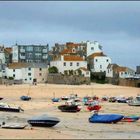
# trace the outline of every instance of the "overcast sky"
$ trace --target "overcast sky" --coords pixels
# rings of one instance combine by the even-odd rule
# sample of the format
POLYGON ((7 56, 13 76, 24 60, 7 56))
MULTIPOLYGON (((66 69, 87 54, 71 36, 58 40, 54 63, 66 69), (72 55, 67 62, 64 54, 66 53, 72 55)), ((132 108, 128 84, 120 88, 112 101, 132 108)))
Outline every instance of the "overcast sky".
POLYGON ((79 42, 88 40, 93 41, 98 41, 103 47, 104 53, 112 58, 112 62, 135 69, 136 65, 140 65, 140 2, 138 1, 132 2, 134 1, 114 1, 116 2, 110 1, 106 2, 100 1, 97 2, 91 1, 86 2, 82 1, 71 2, 65 1, 44 1, 40 2, 30 1, 31 2, 25 1, 16 2, 5 1, 7 2, 1 1, 0 4, 0 44, 4 44, 6 46, 12 46, 17 41, 18 44, 45 44, 49 43, 50 46, 57 42, 62 43, 69 42, 67 41, 79 42))

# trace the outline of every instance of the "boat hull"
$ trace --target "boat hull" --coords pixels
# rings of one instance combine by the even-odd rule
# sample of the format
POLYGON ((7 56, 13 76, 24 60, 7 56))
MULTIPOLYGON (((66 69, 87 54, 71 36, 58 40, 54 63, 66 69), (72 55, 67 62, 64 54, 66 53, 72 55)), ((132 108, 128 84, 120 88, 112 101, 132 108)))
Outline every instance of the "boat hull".
POLYGON ((13 112, 20 112, 20 109, 18 108, 6 108, 0 107, 0 111, 13 112))
POLYGON ((59 107, 57 108, 63 112, 79 112, 80 111, 80 107, 79 109, 77 105, 60 105, 62 106, 57 106, 59 107))
POLYGON ((94 123, 116 123, 121 120, 122 120, 124 116, 123 115, 113 114, 107 114, 101 115, 95 114, 89 118, 89 122, 94 123))
POLYGON ((28 120, 28 123, 33 126, 40 127, 52 127, 56 125, 58 122, 59 124, 59 121, 45 120, 41 121, 43 120, 28 120))

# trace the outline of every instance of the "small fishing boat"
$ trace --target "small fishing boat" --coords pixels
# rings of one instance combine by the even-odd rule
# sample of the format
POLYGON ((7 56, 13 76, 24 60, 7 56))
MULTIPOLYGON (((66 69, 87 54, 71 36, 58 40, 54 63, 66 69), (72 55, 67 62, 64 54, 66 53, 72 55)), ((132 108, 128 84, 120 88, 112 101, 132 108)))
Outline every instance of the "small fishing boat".
POLYGON ((21 96, 20 99, 24 101, 28 101, 31 100, 31 97, 27 96, 21 96))
POLYGON ((1 126, 1 128, 10 129, 25 129, 23 128, 27 127, 27 125, 19 124, 5 124, 5 122, 3 122, 1 126))
POLYGON ((115 114, 99 114, 101 115, 97 114, 93 114, 89 119, 89 122, 94 123, 116 123, 122 120, 124 116, 123 115, 115 114))
POLYGON ((90 102, 88 105, 87 109, 90 111, 96 110, 96 111, 100 110, 101 106, 99 105, 99 101, 97 100, 93 100, 95 101, 90 102))
POLYGON ((17 112, 24 111, 21 107, 13 106, 9 105, 5 103, 0 103, 0 111, 14 112, 17 112))
POLYGON ((127 99, 123 98, 121 98, 116 100, 118 101, 116 102, 121 103, 127 103, 127 99))
POLYGON ((130 100, 127 101, 129 102, 127 102, 129 106, 140 106, 140 96, 138 96, 134 99, 130 100))
POLYGON ((110 97, 109 100, 109 102, 116 102, 117 101, 116 97, 110 97))
POLYGON ((51 117, 45 114, 44 114, 40 116, 36 116, 32 118, 27 121, 31 126, 42 127, 52 127, 56 125, 56 124, 60 122, 60 120, 59 119, 55 117, 51 117))
POLYGON ((86 108, 90 111, 97 110, 98 112, 101 108, 101 106, 99 105, 95 105, 93 106, 89 106, 86 108))
POLYGON ((52 102, 59 102, 60 99, 58 98, 52 98, 52 102))
POLYGON ((57 106, 59 107, 57 108, 63 112, 79 112, 81 109, 79 105, 78 106, 77 102, 74 102, 73 98, 72 100, 68 100, 64 105, 57 106))
POLYGON ((124 118, 120 121, 125 122, 135 122, 139 120, 140 118, 139 116, 124 116, 124 118))
POLYGON ((62 95, 61 100, 68 100, 70 98, 67 96, 63 96, 62 95))

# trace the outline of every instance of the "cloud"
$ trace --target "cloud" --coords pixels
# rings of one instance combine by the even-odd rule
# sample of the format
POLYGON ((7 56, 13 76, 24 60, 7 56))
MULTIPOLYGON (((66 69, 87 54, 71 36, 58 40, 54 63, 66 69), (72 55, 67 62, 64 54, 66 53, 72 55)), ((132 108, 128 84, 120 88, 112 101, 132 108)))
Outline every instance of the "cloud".
POLYGON ((139 65, 139 59, 138 52, 140 51, 139 47, 139 43, 140 34, 139 30, 140 20, 140 1, 108 1, 102 2, 98 1, 77 1, 75 2, 69 1, 22 1, 19 2, 15 1, 9 2, 0 1, 0 44, 13 45, 17 41, 23 44, 44 44, 48 43, 53 44, 56 42, 61 42, 72 41, 79 42, 83 40, 99 41, 103 47, 106 53, 112 57, 113 61, 118 62, 124 65, 127 65, 134 68, 137 65, 139 65), (132 56, 132 54, 136 54, 132 56))

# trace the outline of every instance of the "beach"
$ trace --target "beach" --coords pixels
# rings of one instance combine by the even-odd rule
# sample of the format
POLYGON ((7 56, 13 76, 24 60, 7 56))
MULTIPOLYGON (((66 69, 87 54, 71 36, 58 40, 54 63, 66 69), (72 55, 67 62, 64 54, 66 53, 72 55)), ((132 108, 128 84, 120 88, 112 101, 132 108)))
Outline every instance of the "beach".
MULTIPOLYGON (((64 85, 46 84, 30 85, 26 84, 20 85, 0 85, 0 97, 3 97, 4 99, 0 101, 5 103, 17 105, 24 109, 24 112, 16 113, 8 112, 4 112, 0 111, 0 121, 17 122, 26 123, 28 118, 37 115, 46 114, 57 117, 61 120, 57 125, 51 128, 35 127, 31 127, 33 128, 28 127, 22 130, 10 129, 4 129, 0 128, 0 139, 60 139, 102 139, 107 138, 111 139, 115 138, 116 139, 120 139, 124 138, 131 139, 136 139, 140 138, 140 121, 132 123, 128 122, 119 122, 116 124, 97 124, 89 123, 87 119, 91 116, 91 112, 87 111, 86 107, 83 105, 81 111, 77 113, 70 113, 62 112, 57 109, 58 105, 64 104, 64 100, 57 103, 52 103, 51 98, 55 97, 59 97, 72 94, 76 94, 81 98, 87 95, 89 96, 93 96, 95 95, 99 97, 106 96, 123 96, 127 97, 131 96, 136 97, 140 92, 140 88, 130 87, 118 86, 107 84, 97 84, 93 83, 90 85, 64 85), (19 99, 23 95, 27 95, 33 98, 29 101, 23 101, 19 99)), ((100 104, 102 107, 100 111, 102 113, 116 113, 124 115, 135 115, 140 116, 140 107, 130 106, 124 103, 119 103, 101 102, 100 104)))

